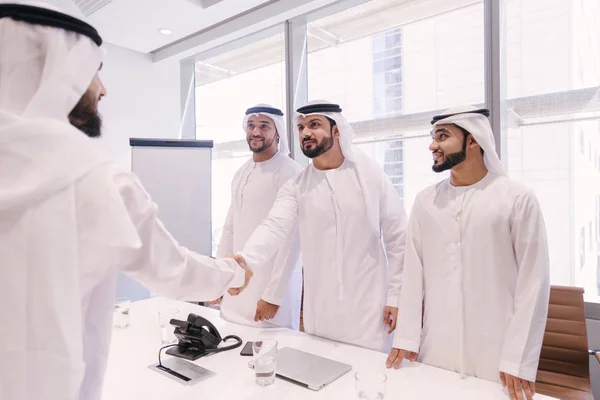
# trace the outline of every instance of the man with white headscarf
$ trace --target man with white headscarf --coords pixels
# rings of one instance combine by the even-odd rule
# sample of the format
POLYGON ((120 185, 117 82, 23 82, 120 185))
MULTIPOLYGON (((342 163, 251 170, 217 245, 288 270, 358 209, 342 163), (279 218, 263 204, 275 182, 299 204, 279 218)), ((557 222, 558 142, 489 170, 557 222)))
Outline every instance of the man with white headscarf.
MULTIPOLYGON (((289 180, 296 177, 301 172, 301 167, 289 157, 288 141, 282 111, 269 105, 260 104, 246 110, 243 126, 249 148, 253 152, 252 156, 235 174, 232 183, 232 201, 227 215, 217 253, 217 257, 223 257, 240 251, 253 232, 268 214, 276 198, 278 190, 289 180)), ((221 315, 226 320, 245 325, 265 328, 277 326, 299 329, 302 282, 302 271, 300 261, 300 250, 297 229, 294 230, 284 245, 277 251, 276 255, 264 263, 253 268, 254 275, 251 285, 239 296, 224 295, 220 302, 221 315)))
POLYGON ((239 254, 251 268, 262 264, 276 252, 297 222, 299 227, 304 271, 304 291, 303 322, 307 333, 380 351, 388 351, 391 347, 391 333, 395 327, 403 261, 406 219, 402 204, 390 180, 378 164, 352 145, 353 130, 341 113, 341 109, 338 105, 323 101, 314 101, 296 111, 295 126, 303 153, 314 161, 295 179, 290 181, 280 190, 273 208, 266 219, 256 230, 239 254))
POLYGON ((0 398, 14 400, 44 399, 53 400, 94 400, 100 398, 111 335, 117 268, 159 293, 182 299, 215 299, 232 286, 247 285, 252 271, 245 271, 232 260, 216 260, 196 254, 178 245, 157 217, 157 208, 135 176, 113 164, 100 153, 91 139, 100 135, 101 122, 96 105, 106 92, 97 74, 102 62, 101 38, 91 26, 75 18, 50 9, 20 4, 0 4, 0 314, 3 318, 0 331, 0 398))
POLYGON ((450 178, 428 188, 417 194, 409 221, 398 324, 387 366, 398 368, 403 357, 487 380, 503 382, 513 399, 523 399, 523 390, 528 399, 532 397, 546 321, 549 297, 549 268, 546 232, 541 210, 533 191, 507 177, 496 153, 491 127, 487 118, 490 111, 469 106, 451 108, 433 119, 432 142, 429 148, 432 152, 435 173, 450 169, 450 178))

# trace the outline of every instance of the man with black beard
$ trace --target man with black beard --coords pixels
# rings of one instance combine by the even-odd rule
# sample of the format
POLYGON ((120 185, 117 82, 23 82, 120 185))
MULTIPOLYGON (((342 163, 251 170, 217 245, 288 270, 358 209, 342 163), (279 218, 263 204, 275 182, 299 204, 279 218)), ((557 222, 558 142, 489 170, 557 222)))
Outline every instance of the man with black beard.
POLYGON ((324 101, 315 101, 298 109, 295 118, 296 133, 303 153, 313 161, 298 177, 290 181, 280 190, 272 210, 238 254, 252 270, 270 259, 284 243, 288 234, 299 224, 304 272, 304 326, 307 333, 384 352, 391 349, 391 332, 395 329, 404 251, 406 218, 401 201, 390 180, 379 165, 352 144, 353 130, 342 114, 339 105, 324 101))
POLYGON ((511 399, 531 399, 535 392, 535 381, 546 321, 549 296, 549 266, 545 226, 540 207, 532 190, 508 178, 496 152, 487 110, 468 106, 451 108, 433 119, 432 139, 433 171, 450 170, 450 178, 423 190, 417 195, 409 220, 403 278, 403 288, 400 296, 398 326, 394 339, 394 348, 387 359, 387 367, 399 368, 403 359, 415 360, 459 373, 501 383, 508 389, 511 399))
MULTIPOLYGON (((279 190, 287 181, 296 177, 301 172, 301 167, 289 157, 288 139, 282 111, 269 105, 261 104, 248 108, 242 125, 252 157, 235 173, 231 186, 232 200, 223 229, 217 253, 217 257, 223 257, 241 250, 250 236, 270 211, 279 190)), ((276 256, 253 268, 254 274, 252 283, 240 296, 233 296, 227 293, 219 301, 222 318, 243 325, 265 328, 281 326, 299 330, 302 275, 298 234, 296 228, 286 240, 285 245, 278 249, 276 256)))
MULTIPOLYGON (((95 74, 94 78, 91 83, 86 92, 81 98, 69 115, 69 122, 89 137, 93 138, 97 138, 101 136, 102 126, 102 119, 98 111, 98 103, 106 94, 106 89, 100 79, 98 74, 95 74)), ((99 71, 103 68, 101 64, 99 71)))
POLYGON ((0 3, 0 314, 5 318, 0 333, 0 393, 1 399, 100 400, 111 336, 117 268, 156 292, 178 299, 211 300, 220 296, 230 287, 246 287, 253 273, 231 260, 216 260, 192 252, 178 245, 157 217, 157 207, 135 176, 107 159, 89 137, 100 137, 101 122, 96 105, 106 93, 98 75, 103 58, 102 40, 95 29, 84 22, 55 10, 29 5, 0 3))

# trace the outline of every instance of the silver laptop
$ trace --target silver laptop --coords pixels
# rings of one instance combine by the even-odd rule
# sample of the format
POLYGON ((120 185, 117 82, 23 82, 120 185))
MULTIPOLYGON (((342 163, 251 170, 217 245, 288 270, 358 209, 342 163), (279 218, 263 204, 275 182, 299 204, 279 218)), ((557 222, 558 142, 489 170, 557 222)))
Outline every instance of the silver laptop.
POLYGON ((352 370, 352 366, 339 362, 295 349, 291 348, 281 348, 278 352, 277 358, 276 375, 283 379, 291 381, 307 387, 312 390, 319 390, 343 375, 352 370))

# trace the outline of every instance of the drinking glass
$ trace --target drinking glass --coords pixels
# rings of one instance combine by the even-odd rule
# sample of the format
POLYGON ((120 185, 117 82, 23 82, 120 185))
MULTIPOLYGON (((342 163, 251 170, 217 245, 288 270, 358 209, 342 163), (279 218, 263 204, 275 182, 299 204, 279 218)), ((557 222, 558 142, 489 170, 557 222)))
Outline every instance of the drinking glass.
POLYGON ((262 340, 253 342, 254 369, 255 371, 256 383, 261 386, 267 386, 272 385, 275 381, 276 370, 277 350, 278 342, 274 340, 262 340))

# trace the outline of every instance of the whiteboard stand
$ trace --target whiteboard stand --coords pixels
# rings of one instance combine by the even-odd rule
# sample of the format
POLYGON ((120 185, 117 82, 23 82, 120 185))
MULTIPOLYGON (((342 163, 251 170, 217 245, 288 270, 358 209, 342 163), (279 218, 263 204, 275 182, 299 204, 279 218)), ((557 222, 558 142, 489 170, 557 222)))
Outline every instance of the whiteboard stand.
MULTIPOLYGON (((211 201, 211 170, 213 141, 162 139, 151 139, 131 138, 130 143, 132 150, 131 161, 131 169, 139 178, 144 187, 158 207, 158 216, 168 230, 179 244, 197 253, 212 256, 211 201)), ((122 273, 119 277, 117 297, 127 296, 135 300, 151 297, 151 292, 122 273)))

